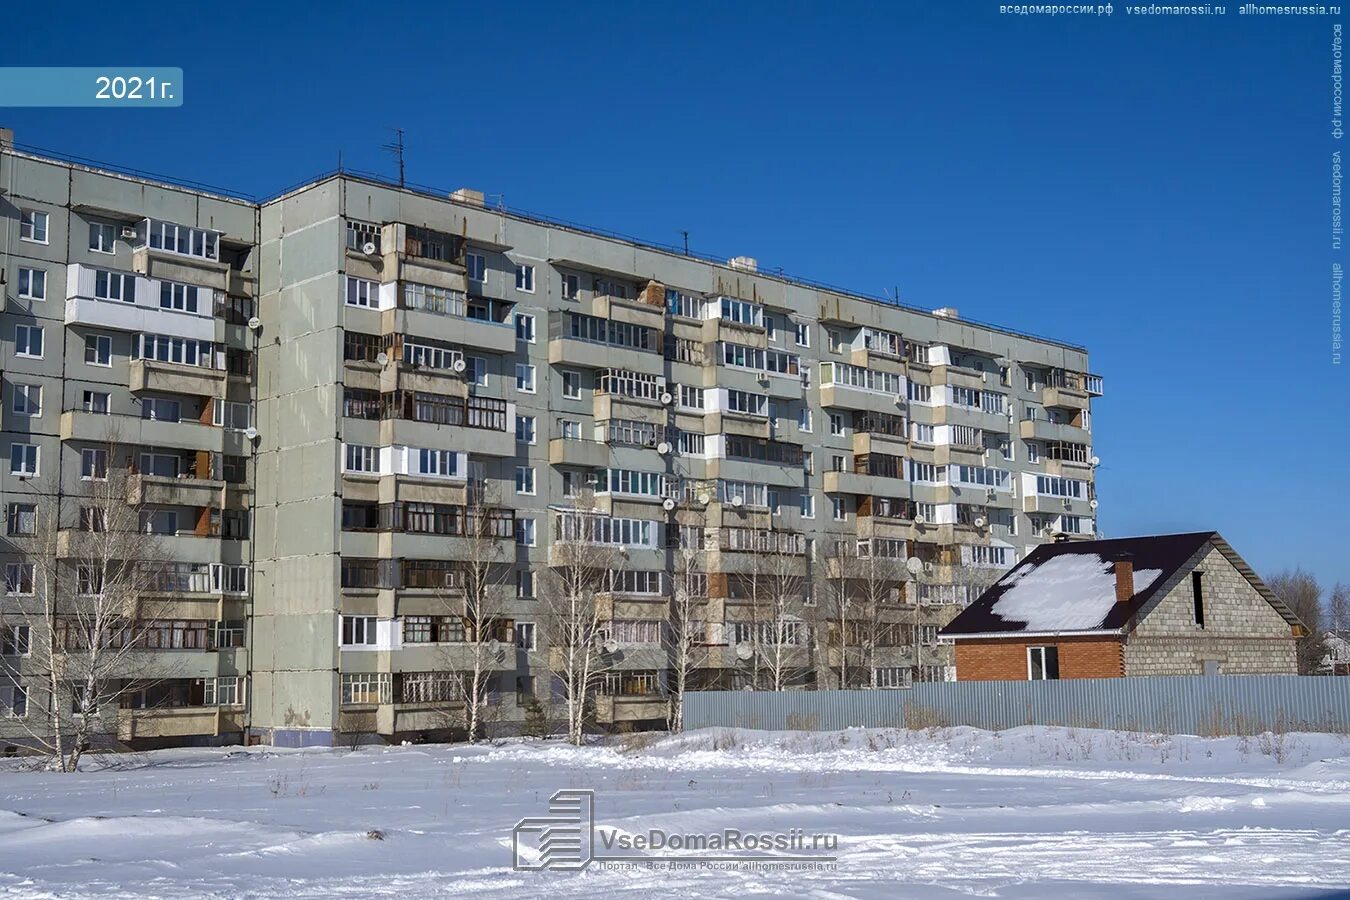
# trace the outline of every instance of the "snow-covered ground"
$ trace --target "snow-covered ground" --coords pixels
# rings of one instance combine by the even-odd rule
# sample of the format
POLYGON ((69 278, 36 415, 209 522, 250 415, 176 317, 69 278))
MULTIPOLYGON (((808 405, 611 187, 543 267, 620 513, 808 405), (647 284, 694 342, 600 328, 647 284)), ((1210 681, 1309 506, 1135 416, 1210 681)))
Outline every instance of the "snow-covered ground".
POLYGON ((447 897, 498 898, 614 895, 876 897, 1323 897, 1350 884, 1350 739, 1324 734, 1211 739, 1028 727, 994 734, 965 728, 913 732, 879 729, 817 734, 708 730, 672 738, 616 740, 584 748, 531 741, 479 747, 429 746, 332 750, 178 750, 91 760, 91 771, 72 776, 24 771, 13 760, 0 765, 0 892, 32 897, 447 897), (625 833, 790 830, 839 834, 836 867, 810 871, 590 869, 581 874, 513 871, 510 830, 519 818, 545 815, 552 792, 594 787, 596 826, 625 833))

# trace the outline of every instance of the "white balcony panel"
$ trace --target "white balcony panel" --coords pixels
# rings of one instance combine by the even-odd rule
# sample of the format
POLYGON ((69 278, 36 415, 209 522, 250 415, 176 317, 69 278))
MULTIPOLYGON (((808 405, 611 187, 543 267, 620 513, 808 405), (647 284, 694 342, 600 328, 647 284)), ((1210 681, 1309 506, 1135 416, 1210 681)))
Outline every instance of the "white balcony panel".
POLYGON ((95 285, 98 269, 76 264, 68 267, 65 324, 80 324, 121 331, 155 333, 209 341, 215 341, 214 292, 204 289, 199 290, 197 313, 164 309, 159 306, 160 281, 135 275, 135 302, 96 299, 95 285))

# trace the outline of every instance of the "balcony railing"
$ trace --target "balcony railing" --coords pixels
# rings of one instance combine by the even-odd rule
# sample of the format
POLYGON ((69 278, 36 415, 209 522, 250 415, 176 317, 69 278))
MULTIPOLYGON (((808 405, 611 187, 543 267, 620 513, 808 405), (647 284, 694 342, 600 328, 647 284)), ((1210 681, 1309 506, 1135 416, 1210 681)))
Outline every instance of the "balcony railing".
POLYGON ((854 461, 854 474, 894 478, 904 478, 904 461, 902 457, 884 454, 869 453, 856 455, 854 461))
MULTIPOLYGON (((507 402, 498 399, 481 397, 458 398, 418 391, 397 391, 381 395, 380 419, 401 419, 443 425, 462 426, 486 430, 503 431, 507 429, 507 402)), ((358 404, 352 408, 363 412, 364 406, 358 404)))
POLYGON ((1102 396, 1104 384, 1102 376, 1085 373, 1081 373, 1063 369, 1051 369, 1046 376, 1045 383, 1046 387, 1070 390, 1095 396, 1102 396))
POLYGON ((903 439, 907 437, 907 423, 903 417, 893 415, 872 413, 854 414, 854 432, 884 435, 903 439))

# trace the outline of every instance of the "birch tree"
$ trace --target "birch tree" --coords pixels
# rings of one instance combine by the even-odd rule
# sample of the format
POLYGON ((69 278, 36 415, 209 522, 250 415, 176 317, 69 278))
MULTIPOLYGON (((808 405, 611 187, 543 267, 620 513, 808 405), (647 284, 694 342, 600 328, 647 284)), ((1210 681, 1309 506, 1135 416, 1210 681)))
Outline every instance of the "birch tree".
POLYGON ((510 621, 506 608, 509 568, 503 541, 512 538, 508 520, 487 502, 482 491, 474 491, 463 512, 461 552, 455 563, 463 596, 463 617, 466 647, 451 647, 452 667, 459 667, 455 684, 460 696, 467 739, 471 744, 480 739, 489 714, 488 687, 503 653, 510 653, 515 637, 504 630, 510 621))
POLYGON ((703 548, 681 546, 675 551, 673 566, 666 648, 670 667, 668 727, 672 734, 683 731, 683 707, 684 695, 695 671, 705 665, 708 659, 706 624, 703 614, 705 608, 707 576, 698 569, 703 548))
POLYGON ((144 654, 151 626, 164 613, 155 593, 166 562, 160 543, 145 529, 144 505, 128 501, 128 470, 107 463, 118 458, 116 444, 110 443, 101 464, 63 502, 53 495, 34 495, 32 525, 11 540, 32 570, 20 568, 6 585, 7 599, 0 622, 11 635, 15 627, 26 629, 29 656, 0 659, 3 673, 16 683, 40 686, 45 697, 28 697, 28 715, 20 721, 37 749, 49 756, 54 769, 73 773, 96 737, 115 733, 121 698, 171 674, 144 654))

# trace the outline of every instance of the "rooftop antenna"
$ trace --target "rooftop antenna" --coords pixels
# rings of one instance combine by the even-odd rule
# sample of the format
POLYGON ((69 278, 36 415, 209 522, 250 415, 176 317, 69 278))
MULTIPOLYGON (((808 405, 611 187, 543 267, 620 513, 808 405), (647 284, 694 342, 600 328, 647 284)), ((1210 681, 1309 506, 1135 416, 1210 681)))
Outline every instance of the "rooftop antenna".
POLYGON ((682 234, 683 238, 684 255, 689 257, 689 231, 683 229, 680 233, 682 234))
POLYGON ((389 129, 396 133, 396 140, 392 142, 382 145, 382 149, 395 155, 398 163, 399 177, 399 187, 403 188, 405 184, 404 147, 404 129, 396 127, 389 129))

